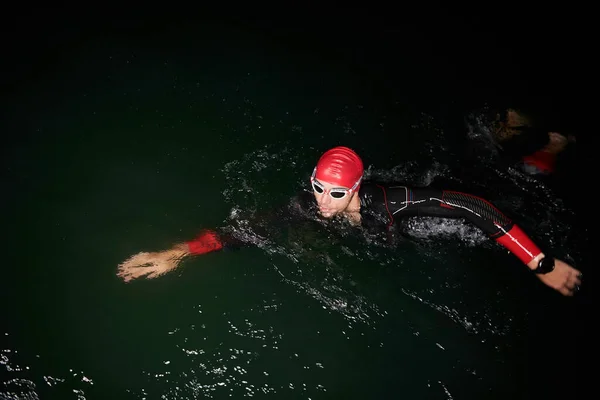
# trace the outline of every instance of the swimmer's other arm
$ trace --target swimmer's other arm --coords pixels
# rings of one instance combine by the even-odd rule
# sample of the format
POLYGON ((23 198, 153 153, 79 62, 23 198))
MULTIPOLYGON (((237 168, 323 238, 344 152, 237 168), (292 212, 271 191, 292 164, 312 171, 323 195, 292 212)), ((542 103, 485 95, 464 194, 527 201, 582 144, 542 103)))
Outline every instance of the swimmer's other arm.
MULTIPOLYGON (((516 224, 511 229, 503 235, 496 238, 496 241, 508 249, 533 271, 538 270, 541 260, 547 257, 539 248, 516 224)), ((565 262, 557 258, 551 258, 554 262, 554 269, 547 273, 535 274, 544 284, 556 290, 566 296, 572 296, 580 288, 582 275, 581 272, 565 262)))
MULTIPOLYGON (((491 203, 484 199, 465 193, 450 191, 443 191, 441 205, 446 211, 447 215, 465 217, 481 229, 516 256, 533 271, 542 272, 538 267, 541 260, 548 257, 544 262, 544 266, 551 266, 552 259, 554 263, 554 269, 536 275, 544 284, 556 290, 566 296, 572 296, 579 288, 581 284, 581 272, 562 260, 545 255, 540 249, 519 226, 515 224, 491 203)), ((435 209, 424 209, 424 212, 435 209)))
POLYGON ((186 257, 194 255, 199 255, 222 250, 226 247, 236 247, 240 244, 232 240, 228 240, 219 235, 216 231, 210 230, 203 230, 192 240, 177 244, 166 250, 155 252, 141 252, 132 256, 119 265, 117 275, 126 282, 142 277, 151 278, 155 278, 173 270, 178 267, 181 261, 186 257))

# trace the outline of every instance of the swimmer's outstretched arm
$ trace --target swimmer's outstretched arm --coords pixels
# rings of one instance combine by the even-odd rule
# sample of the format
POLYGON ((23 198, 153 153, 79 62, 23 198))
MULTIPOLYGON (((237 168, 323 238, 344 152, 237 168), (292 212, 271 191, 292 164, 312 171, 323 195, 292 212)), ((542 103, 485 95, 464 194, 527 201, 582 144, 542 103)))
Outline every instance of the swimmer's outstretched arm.
MULTIPOLYGON (((496 216, 491 224, 496 225, 497 231, 491 235, 495 240, 506 248, 519 258, 530 270, 535 271, 539 268, 541 260, 547 257, 519 226, 510 221, 496 209, 489 209, 488 212, 496 216), (504 227, 500 222, 504 220, 504 227)), ((546 285, 566 296, 571 296, 578 291, 581 284, 582 275, 581 272, 562 260, 548 256, 548 259, 554 261, 554 269, 546 273, 536 274, 537 277, 546 285)))
MULTIPOLYGON (((516 256, 534 272, 538 267, 541 260, 547 257, 525 232, 492 204, 486 200, 469 194, 451 191, 444 191, 439 205, 445 209, 449 216, 464 216, 516 256)), ((546 285, 566 296, 571 296, 578 290, 581 283, 582 275, 580 271, 560 259, 554 258, 554 269, 544 274, 535 275, 546 285)), ((423 209, 422 216, 426 213, 428 209, 423 209)))
POLYGON ((177 268, 182 260, 186 257, 194 255, 198 255, 221 250, 227 247, 234 247, 240 244, 230 239, 226 239, 219 235, 216 231, 208 230, 203 230, 195 239, 185 242, 177 244, 166 250, 155 252, 141 252, 132 256, 119 265, 117 275, 126 282, 142 277, 153 278, 163 275, 177 268))
MULTIPOLYGON (((230 232, 230 226, 222 228, 201 230, 194 239, 177 244, 165 250, 154 252, 141 252, 133 255, 118 265, 117 276, 127 282, 140 278, 155 278, 163 275, 177 268, 185 257, 200 255, 225 250, 233 250, 254 245, 250 242, 246 242, 235 237, 230 232)), ((268 220, 271 225, 282 223, 282 215, 286 215, 285 223, 296 214, 290 212, 289 204, 285 204, 282 208, 276 208, 261 216, 261 219, 268 220)), ((296 205, 298 200, 294 197, 290 204, 296 205)))

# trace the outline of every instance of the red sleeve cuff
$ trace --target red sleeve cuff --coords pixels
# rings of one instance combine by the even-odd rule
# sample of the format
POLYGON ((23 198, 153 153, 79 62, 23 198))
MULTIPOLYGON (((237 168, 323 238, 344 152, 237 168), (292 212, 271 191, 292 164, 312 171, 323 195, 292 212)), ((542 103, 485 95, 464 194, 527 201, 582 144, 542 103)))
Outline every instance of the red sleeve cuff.
POLYGON ((223 245, 216 232, 209 230, 203 230, 194 240, 186 242, 190 253, 196 255, 203 254, 222 249, 223 245))
POLYGON ((541 251, 525 233, 515 224, 510 230, 503 235, 497 238, 496 241, 504 246, 519 258, 524 264, 528 264, 531 260, 541 253, 541 251))

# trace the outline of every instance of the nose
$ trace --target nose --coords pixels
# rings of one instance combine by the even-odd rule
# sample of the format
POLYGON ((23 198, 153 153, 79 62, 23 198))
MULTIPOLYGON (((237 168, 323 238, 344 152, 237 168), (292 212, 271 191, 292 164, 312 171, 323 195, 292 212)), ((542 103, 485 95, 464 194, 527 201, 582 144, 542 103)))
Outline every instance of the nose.
POLYGON ((317 204, 320 206, 327 206, 331 201, 332 200, 327 197, 332 197, 324 193, 320 193, 320 194, 315 193, 317 201, 317 204))
POLYGON ((326 206, 330 204, 331 202, 331 196, 325 193, 321 194, 320 195, 319 203, 326 206))

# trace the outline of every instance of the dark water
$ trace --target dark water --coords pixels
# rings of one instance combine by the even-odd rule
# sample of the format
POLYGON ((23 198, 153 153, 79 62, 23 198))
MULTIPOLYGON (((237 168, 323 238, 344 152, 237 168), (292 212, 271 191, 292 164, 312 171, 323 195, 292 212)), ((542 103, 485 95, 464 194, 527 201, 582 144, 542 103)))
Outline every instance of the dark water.
POLYGON ((426 399, 575 398, 580 385, 577 370, 588 292, 567 300, 542 285, 512 256, 461 221, 407 220, 412 235, 393 250, 350 237, 332 237, 327 230, 313 227, 284 228, 256 247, 186 260, 176 271, 157 279, 124 283, 116 277, 117 264, 136 252, 162 250, 191 237, 202 228, 234 224, 240 234, 255 235, 250 222, 262 212, 283 203, 305 185, 318 155, 330 146, 344 144, 360 150, 371 177, 422 185, 438 181, 488 197, 523 226, 539 244, 586 271, 585 232, 577 223, 576 201, 556 196, 554 189, 518 172, 481 165, 470 174, 461 161, 465 128, 458 123, 471 108, 516 95, 503 85, 511 76, 497 77, 500 69, 482 71, 491 59, 479 46, 497 47, 496 39, 481 37, 450 48, 452 41, 471 37, 464 31, 440 38, 418 24, 404 25, 397 36, 339 32, 320 39, 317 30, 300 34, 294 29, 274 33, 251 24, 183 24, 159 29, 152 25, 79 26, 51 35, 36 57, 17 45, 3 95, 4 264, 1 285, 3 304, 0 356, 0 399, 181 399, 210 398, 359 399, 404 398, 426 399))

